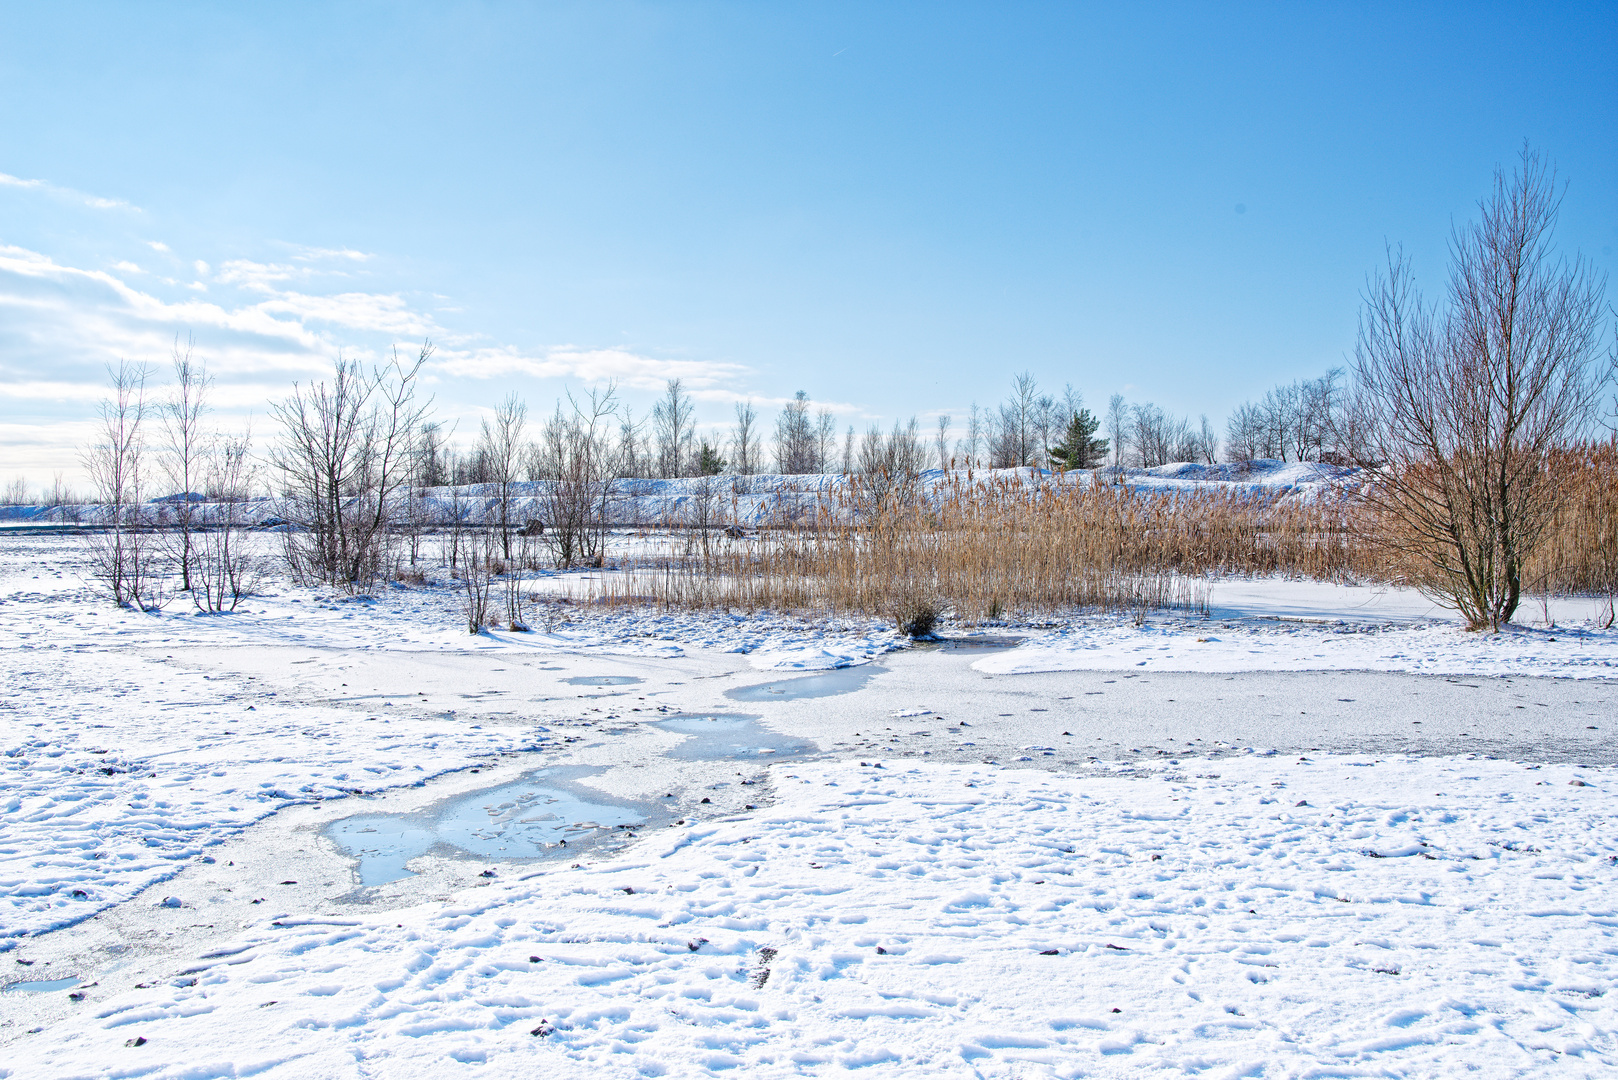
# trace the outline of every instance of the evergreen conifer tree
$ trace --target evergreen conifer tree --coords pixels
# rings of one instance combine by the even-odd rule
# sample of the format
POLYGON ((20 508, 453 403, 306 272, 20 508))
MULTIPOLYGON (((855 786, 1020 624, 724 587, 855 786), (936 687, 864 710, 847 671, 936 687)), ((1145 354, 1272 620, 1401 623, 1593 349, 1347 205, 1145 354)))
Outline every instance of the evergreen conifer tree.
POLYGON ((717 449, 704 439, 700 445, 698 460, 698 474, 704 476, 718 475, 723 472, 727 463, 719 454, 717 449))
POLYGON ((1087 469, 1097 467, 1104 459, 1109 447, 1109 440, 1096 438, 1095 433, 1100 425, 1100 418, 1092 415, 1087 409, 1079 409, 1072 417, 1064 433, 1062 441, 1050 450, 1050 463, 1058 469, 1087 469))

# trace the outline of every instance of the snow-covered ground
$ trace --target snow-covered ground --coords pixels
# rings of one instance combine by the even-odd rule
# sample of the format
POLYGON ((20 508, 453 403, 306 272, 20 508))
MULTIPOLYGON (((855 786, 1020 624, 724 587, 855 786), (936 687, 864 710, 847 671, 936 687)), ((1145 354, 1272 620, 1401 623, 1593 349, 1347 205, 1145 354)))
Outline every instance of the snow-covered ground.
POLYGON ((1618 635, 1588 628, 1582 600, 1551 611, 1556 623, 1482 639, 1410 593, 1281 582, 1218 582, 1209 619, 1087 620, 1039 632, 1018 648, 905 650, 883 626, 770 617, 566 611, 532 633, 465 634, 451 586, 389 588, 368 601, 277 585, 232 616, 118 613, 94 597, 74 538, 0 538, 0 806, 0 982, 43 984, 0 991, 0 1077, 793 1075, 861 1070, 868 1075, 1610 1075, 1617 1066, 1618 755, 1605 718, 1618 714, 1618 635), (342 816, 403 806, 567 763, 597 771, 580 782, 629 800, 671 799, 632 842, 536 862, 424 856, 418 878, 366 890, 323 829, 342 816), (669 715, 732 717, 813 747, 810 753, 681 763, 682 737, 657 726, 669 715), (1408 732, 1472 736, 1487 729, 1557 753, 1411 755, 1408 732), (1240 681, 1314 699, 1264 720, 1240 681), (795 698, 794 673, 849 666, 856 677, 795 698), (1312 740, 1357 751, 1298 755, 1312 740))
POLYGON ((259 921, 163 982, 98 1001, 79 1018, 12 1047, 4 1076, 491 1076, 798 1075, 872 1066, 874 1075, 1607 1075, 1618 1062, 1614 943, 1618 901, 1612 770, 1469 761, 1247 758, 1120 776, 1061 777, 986 767, 841 763, 783 767, 775 806, 739 820, 686 822, 619 859, 490 884, 452 899, 371 916, 315 913, 259 921))
POLYGON ((1360 670, 1448 675, 1539 676, 1563 678, 1618 678, 1618 630, 1599 628, 1600 604, 1587 598, 1559 598, 1545 605, 1524 603, 1518 621, 1497 634, 1470 634, 1453 614, 1411 590, 1272 579, 1261 581, 1222 581, 1210 587, 1209 618, 1159 618, 1139 627, 1129 620, 1084 620, 1032 637, 1016 649, 983 658, 974 665, 980 671, 1003 674, 1052 671, 1131 670, 1213 672, 1360 670))

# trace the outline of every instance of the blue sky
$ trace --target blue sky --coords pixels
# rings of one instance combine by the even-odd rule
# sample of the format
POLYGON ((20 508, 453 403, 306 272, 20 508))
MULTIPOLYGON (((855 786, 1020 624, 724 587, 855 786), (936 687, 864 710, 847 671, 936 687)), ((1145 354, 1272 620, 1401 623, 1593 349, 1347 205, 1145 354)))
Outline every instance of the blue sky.
POLYGON ((317 376, 337 352, 366 357, 429 336, 440 346, 432 389, 464 434, 510 389, 545 409, 560 391, 614 378, 637 409, 672 374, 698 390, 702 419, 724 421, 736 397, 752 397, 766 415, 800 387, 857 425, 993 402, 1024 368, 1053 390, 1070 381, 1096 406, 1114 392, 1215 421, 1274 382, 1316 375, 1351 351, 1360 289, 1389 242, 1403 242, 1435 291, 1442 278, 1445 236, 1527 138, 1570 180, 1560 239, 1612 271, 1618 229, 1618 6, 1533 4, 605 4, 4 4, 0 11, 0 476, 70 474, 109 359, 164 361, 175 332, 189 332, 217 378, 221 423, 240 423, 293 382, 317 376))

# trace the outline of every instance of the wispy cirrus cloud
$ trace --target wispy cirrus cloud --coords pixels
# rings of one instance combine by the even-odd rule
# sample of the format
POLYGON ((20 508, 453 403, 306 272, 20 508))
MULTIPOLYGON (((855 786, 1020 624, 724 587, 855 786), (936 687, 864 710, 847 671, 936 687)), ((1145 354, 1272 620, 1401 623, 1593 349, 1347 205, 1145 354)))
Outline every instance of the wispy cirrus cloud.
POLYGON ((39 179, 27 179, 0 172, 0 186, 34 191, 54 197, 73 201, 95 209, 111 210, 118 209, 140 212, 140 208, 123 200, 100 197, 39 179))

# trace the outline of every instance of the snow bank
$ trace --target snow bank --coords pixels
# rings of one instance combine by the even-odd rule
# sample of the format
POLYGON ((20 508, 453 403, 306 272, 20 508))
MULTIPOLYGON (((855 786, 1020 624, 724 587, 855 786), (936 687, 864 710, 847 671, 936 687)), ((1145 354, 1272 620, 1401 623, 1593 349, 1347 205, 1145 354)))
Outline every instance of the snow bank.
POLYGON ((1618 678, 1618 630, 1508 626, 1498 635, 1469 633, 1453 620, 1412 625, 1381 623, 1227 623, 1175 620, 1153 625, 1078 623, 1036 636, 1015 648, 977 660, 972 667, 991 674, 1067 671, 1134 670, 1223 673, 1269 671, 1360 670, 1440 675, 1527 676, 1570 678, 1618 678))
POLYGON ((1618 974, 1614 771, 1466 760, 1248 759, 1172 762, 1165 773, 1068 777, 995 768, 884 763, 775 766, 776 806, 740 820, 687 822, 620 859, 469 890, 451 902, 380 914, 263 921, 171 981, 98 1002, 82 1018, 12 1044, 0 1077, 473 1077, 706 1075, 793 1076, 868 1067, 872 1076, 1404 1075, 1609 1076, 1618 1065, 1618 974))

